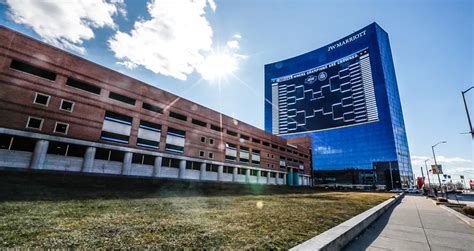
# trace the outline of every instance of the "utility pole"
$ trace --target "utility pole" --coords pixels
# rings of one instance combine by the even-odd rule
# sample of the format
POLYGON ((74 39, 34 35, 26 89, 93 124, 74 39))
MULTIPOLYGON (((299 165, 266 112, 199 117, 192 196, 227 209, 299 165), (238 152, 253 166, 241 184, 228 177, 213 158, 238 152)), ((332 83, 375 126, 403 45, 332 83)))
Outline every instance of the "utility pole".
POLYGON ((470 116, 467 104, 465 97, 465 93, 466 93, 472 89, 474 88, 474 85, 466 90, 461 92, 462 94, 464 104, 466 112, 469 125, 469 128, 471 136, 474 140, 474 132, 470 116))
MULTIPOLYGON (((448 143, 446 141, 442 141, 432 146, 432 151, 435 164, 435 165, 438 170, 438 167, 435 154, 434 147, 435 147, 440 144, 444 143, 448 143)), ((437 174, 440 187, 441 191, 443 191, 441 180, 439 174, 439 169, 437 173, 437 174)), ((445 197, 447 197, 446 191, 444 191, 445 197)))
POLYGON ((427 161, 431 160, 429 159, 428 159, 424 161, 425 163, 425 167, 428 178, 430 190, 430 192, 432 191, 432 187, 431 185, 429 173, 427 165, 427 161))

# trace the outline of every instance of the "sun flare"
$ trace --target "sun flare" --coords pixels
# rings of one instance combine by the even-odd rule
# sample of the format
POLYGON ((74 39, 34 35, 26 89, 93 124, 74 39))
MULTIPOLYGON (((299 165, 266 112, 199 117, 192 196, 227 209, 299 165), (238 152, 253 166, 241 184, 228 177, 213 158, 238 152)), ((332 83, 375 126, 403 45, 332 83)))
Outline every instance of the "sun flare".
POLYGON ((231 53, 225 52, 218 52, 207 56, 203 63, 200 66, 199 72, 201 73, 203 79, 210 81, 214 81, 218 80, 219 81, 224 79, 233 73, 238 69, 238 63, 236 58, 231 53))

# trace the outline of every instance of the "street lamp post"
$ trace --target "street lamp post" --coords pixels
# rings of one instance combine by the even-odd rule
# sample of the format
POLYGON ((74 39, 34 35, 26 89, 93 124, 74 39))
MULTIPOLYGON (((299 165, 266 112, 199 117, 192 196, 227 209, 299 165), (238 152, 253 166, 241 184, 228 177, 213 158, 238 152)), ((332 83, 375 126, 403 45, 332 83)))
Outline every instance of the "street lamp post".
POLYGON ((432 190, 432 186, 431 185, 429 173, 427 165, 427 161, 431 160, 429 159, 428 159, 424 161, 425 163, 425 167, 429 183, 430 190, 430 194, 432 190))
POLYGON ((474 88, 474 86, 471 87, 464 91, 462 91, 462 95, 465 108, 469 125, 470 132, 469 132, 474 140, 474 131, 472 126, 472 122, 471 121, 467 104, 465 97, 465 93, 466 93, 472 89, 474 88))
MULTIPOLYGON (((432 146, 432 151, 435 164, 436 167, 438 167, 435 154, 434 147, 435 147, 440 144, 444 143, 448 143, 446 141, 442 141, 432 146)), ((441 181, 439 174, 439 169, 437 173, 437 174, 440 187, 441 191, 443 191, 441 181)), ((446 192, 444 192, 445 196, 446 198, 446 192)))

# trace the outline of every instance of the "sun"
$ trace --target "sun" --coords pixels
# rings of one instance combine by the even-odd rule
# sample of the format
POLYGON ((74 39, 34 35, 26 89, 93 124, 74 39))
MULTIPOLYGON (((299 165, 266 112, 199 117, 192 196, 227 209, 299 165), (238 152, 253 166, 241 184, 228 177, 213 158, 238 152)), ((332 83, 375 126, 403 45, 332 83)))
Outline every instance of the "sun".
POLYGON ((218 51, 207 56, 203 62, 199 67, 198 70, 201 75, 203 79, 210 81, 220 81, 226 79, 230 75, 234 73, 238 68, 238 62, 236 57, 232 53, 224 51, 218 51))

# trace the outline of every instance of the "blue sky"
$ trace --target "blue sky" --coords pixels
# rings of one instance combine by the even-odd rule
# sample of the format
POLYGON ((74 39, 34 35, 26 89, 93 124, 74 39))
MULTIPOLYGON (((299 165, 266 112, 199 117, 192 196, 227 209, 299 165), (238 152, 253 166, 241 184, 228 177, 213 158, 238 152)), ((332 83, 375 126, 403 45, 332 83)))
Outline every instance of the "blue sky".
MULTIPOLYGON (((256 126, 263 129, 263 68, 264 64, 301 54, 323 46, 375 21, 389 33, 414 170, 418 175, 422 161, 431 156, 431 146, 442 139, 449 142, 436 148, 440 161, 450 174, 464 174, 474 179, 474 143, 468 135, 459 133, 469 131, 460 91, 474 85, 474 49, 473 2, 468 0, 424 1, 368 1, 334 1, 299 0, 293 1, 248 0, 230 1, 197 1, 176 6, 180 1, 145 0, 123 1, 117 0, 88 5, 66 1, 0 0, 0 23, 6 26, 65 49, 83 57, 256 126), (221 76, 215 72, 217 67, 221 73, 230 72, 221 76)), ((474 89, 467 97, 474 117, 474 89)))

